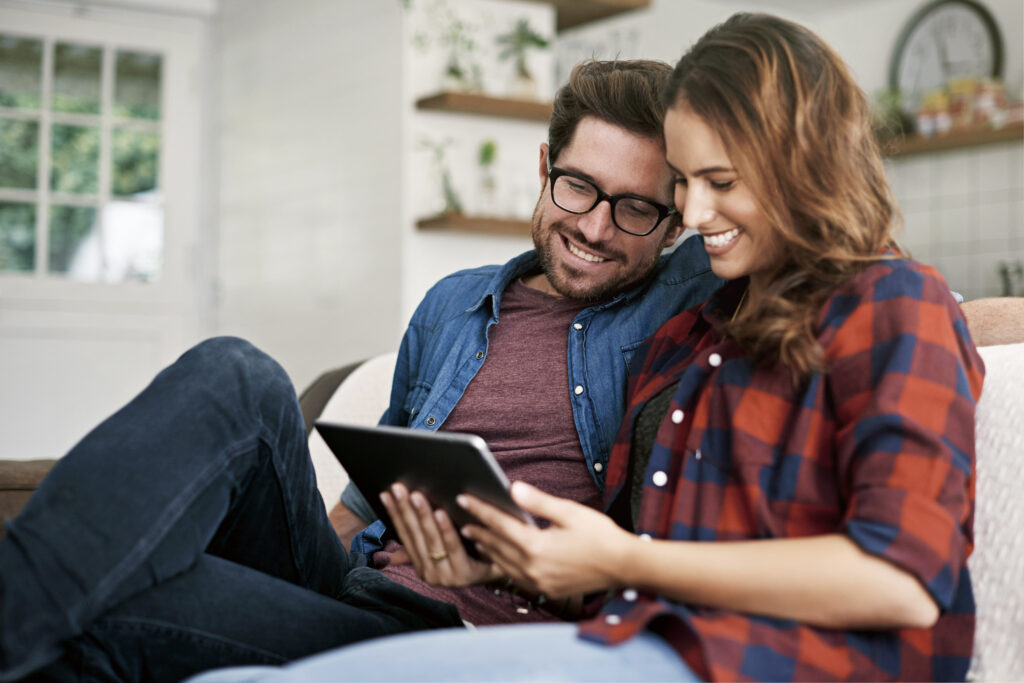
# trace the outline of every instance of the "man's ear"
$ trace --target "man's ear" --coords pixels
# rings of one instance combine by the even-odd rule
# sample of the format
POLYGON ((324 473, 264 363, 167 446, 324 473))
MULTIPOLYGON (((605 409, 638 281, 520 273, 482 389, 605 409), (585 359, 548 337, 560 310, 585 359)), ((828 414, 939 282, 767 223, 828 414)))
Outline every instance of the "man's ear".
POLYGON ((543 191, 548 176, 547 165, 547 161, 549 150, 549 146, 547 142, 542 142, 540 145, 539 172, 541 191, 543 191))
POLYGON ((685 230, 681 220, 677 215, 672 217, 676 219, 668 229, 666 233, 664 245, 666 247, 670 246, 675 243, 678 238, 685 230))

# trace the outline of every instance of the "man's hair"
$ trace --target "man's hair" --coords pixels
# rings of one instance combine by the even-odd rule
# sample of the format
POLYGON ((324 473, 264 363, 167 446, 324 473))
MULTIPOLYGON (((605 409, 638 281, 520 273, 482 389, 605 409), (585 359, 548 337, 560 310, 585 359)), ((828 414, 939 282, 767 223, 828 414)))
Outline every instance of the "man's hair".
POLYGON ((589 60, 576 65, 571 72, 568 82, 559 89, 555 96, 548 134, 549 158, 553 164, 561 152, 571 141, 579 121, 587 116, 593 116, 647 138, 662 140, 665 106, 662 100, 662 93, 668 82, 672 69, 668 64, 653 60, 623 60, 603 61, 589 60))
POLYGON ((749 307, 724 329, 758 361, 783 363, 801 376, 822 366, 822 356, 814 336, 814 319, 824 298, 894 244, 893 230, 899 216, 884 176, 880 153, 870 125, 868 101, 837 54, 813 32, 794 23, 768 15, 740 13, 707 32, 680 60, 663 95, 668 107, 685 107, 698 116, 720 137, 734 166, 757 200, 761 210, 783 242, 783 257, 757 311, 749 307))

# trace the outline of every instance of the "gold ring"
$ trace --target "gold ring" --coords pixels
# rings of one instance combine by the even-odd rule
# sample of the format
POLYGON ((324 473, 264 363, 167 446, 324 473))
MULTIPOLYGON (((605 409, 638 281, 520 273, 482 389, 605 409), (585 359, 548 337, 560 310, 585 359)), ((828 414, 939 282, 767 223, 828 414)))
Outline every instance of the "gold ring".
POLYGON ((430 557, 434 562, 439 562, 445 559, 448 555, 447 551, 441 550, 443 551, 431 552, 430 557))

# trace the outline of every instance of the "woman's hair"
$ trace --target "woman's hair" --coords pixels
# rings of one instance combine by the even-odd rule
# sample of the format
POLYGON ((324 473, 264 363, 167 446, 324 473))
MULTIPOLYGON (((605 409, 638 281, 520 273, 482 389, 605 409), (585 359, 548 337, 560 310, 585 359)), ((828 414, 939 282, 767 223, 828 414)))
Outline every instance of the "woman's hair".
POLYGON ((672 72, 671 66, 663 62, 651 60, 621 60, 603 61, 589 60, 576 65, 572 70, 567 83, 560 88, 555 95, 548 133, 549 157, 554 164, 563 149, 569 145, 579 122, 586 116, 594 116, 638 135, 659 141, 663 140, 663 125, 665 106, 661 96, 672 72))
POLYGON ((822 351, 815 339, 815 319, 826 296, 878 257, 886 247, 894 247, 893 228, 900 218, 884 176, 880 153, 871 129, 868 101, 839 57, 816 34, 796 24, 768 15, 739 13, 707 32, 677 63, 664 94, 666 107, 685 106, 704 120, 722 140, 729 157, 783 243, 781 260, 756 311, 748 308, 722 328, 760 364, 784 364, 799 378, 823 368, 822 351))

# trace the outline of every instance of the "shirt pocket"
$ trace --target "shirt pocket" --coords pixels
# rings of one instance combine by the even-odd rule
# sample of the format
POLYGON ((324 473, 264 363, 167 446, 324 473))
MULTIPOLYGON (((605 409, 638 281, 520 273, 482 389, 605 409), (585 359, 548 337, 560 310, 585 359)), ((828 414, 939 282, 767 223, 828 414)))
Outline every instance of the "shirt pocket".
POLYGON ((641 339, 621 346, 620 348, 627 374, 634 370, 630 366, 638 348, 643 345, 646 339, 641 339))
POLYGON ((408 416, 408 420, 410 424, 418 415, 430 394, 431 386, 424 382, 416 382, 410 388, 406 395, 403 405, 403 410, 408 416))

